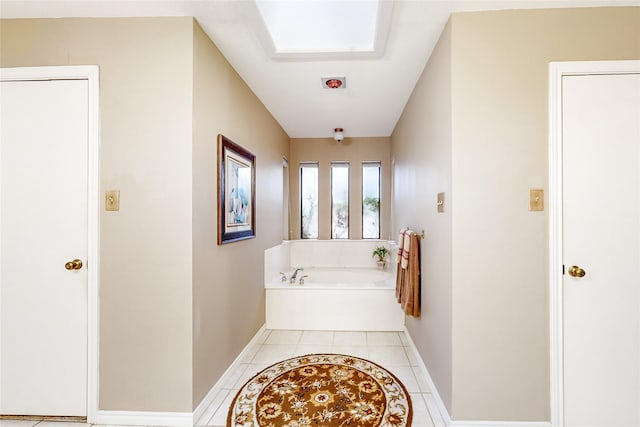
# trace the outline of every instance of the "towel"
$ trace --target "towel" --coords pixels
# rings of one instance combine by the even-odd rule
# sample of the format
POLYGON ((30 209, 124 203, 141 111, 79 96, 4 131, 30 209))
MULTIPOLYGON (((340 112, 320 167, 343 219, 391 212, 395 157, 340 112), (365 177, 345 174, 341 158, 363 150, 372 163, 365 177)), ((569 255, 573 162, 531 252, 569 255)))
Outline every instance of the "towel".
POLYGON ((405 314, 416 317, 420 317, 421 311, 421 291, 420 268, 420 249, 419 238, 412 230, 403 230, 402 249, 401 262, 397 265, 396 284, 396 298, 405 314))
POLYGON ((403 251, 404 243, 404 236, 407 231, 406 227, 400 230, 398 241, 398 249, 396 263, 397 263, 396 280, 396 293, 395 291, 397 301, 400 301, 402 286, 404 275, 404 271, 401 267, 403 251))
POLYGON ((396 263, 400 264, 402 258, 402 254, 404 241, 404 235, 407 230, 408 229, 404 228, 400 230, 400 231, 398 239, 398 247, 396 263))
POLYGON ((408 266, 411 247, 411 243, 412 237, 416 234, 411 230, 407 230, 404 234, 401 265, 402 269, 407 269, 408 266))
POLYGON ((411 237, 408 266, 404 280, 403 290, 400 302, 405 314, 415 317, 420 317, 421 313, 421 290, 420 267, 420 254, 419 237, 414 233, 411 237))

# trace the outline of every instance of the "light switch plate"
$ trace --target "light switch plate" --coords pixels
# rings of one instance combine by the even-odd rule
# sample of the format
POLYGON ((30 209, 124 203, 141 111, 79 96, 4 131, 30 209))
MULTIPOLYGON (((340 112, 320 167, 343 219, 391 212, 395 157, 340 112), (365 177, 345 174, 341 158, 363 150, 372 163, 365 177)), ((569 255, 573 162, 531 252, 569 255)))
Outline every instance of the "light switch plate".
POLYGON ((105 210, 108 211, 119 211, 119 193, 121 193, 117 190, 109 190, 111 191, 106 191, 105 196, 105 210))
POLYGON ((443 192, 437 194, 437 212, 442 213, 444 212, 444 209, 445 193, 443 192))
POLYGON ((529 211, 544 211, 544 189, 530 189, 529 211))

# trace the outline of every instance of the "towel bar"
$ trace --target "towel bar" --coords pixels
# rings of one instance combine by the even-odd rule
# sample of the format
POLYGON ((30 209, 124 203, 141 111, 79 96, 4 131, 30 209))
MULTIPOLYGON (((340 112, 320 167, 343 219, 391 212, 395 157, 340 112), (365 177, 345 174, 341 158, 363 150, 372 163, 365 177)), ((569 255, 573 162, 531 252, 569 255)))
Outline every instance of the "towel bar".
MULTIPOLYGON (((414 234, 418 237, 422 239, 425 237, 425 233, 424 229, 420 232, 422 233, 419 233, 415 231, 414 230, 414 234)), ((411 230, 412 229, 407 228, 407 230, 411 230)))

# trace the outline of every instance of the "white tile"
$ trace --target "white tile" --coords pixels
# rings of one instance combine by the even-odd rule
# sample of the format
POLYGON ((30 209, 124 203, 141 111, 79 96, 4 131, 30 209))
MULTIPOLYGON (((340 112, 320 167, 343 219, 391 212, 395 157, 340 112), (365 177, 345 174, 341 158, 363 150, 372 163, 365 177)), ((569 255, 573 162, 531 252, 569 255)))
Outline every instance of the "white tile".
POLYGON ((240 377, 244 372, 247 368, 248 364, 242 363, 236 366, 228 375, 225 379, 223 386, 223 388, 232 388, 237 382, 240 377))
POLYGON ((334 346, 367 346, 367 339, 366 332, 355 332, 335 331, 334 334, 334 340, 333 342, 334 346))
POLYGON ((303 242, 297 242, 292 243, 290 250, 290 260, 291 268, 304 267, 308 267, 312 266, 312 243, 307 241, 303 242))
POLYGON ((31 427, 40 422, 37 420, 0 420, 0 427, 31 427))
POLYGON ((334 345, 332 349, 332 353, 353 356, 365 359, 369 359, 369 350, 367 346, 358 346, 338 345, 334 345))
POLYGON ((105 424, 93 424, 92 427, 130 427, 128 426, 121 425, 105 424))
POLYGON ((419 356, 414 352, 412 348, 408 347, 405 346, 404 348, 408 358, 411 365, 412 366, 419 366, 420 364, 419 360, 419 356))
POLYGON ((331 346, 333 344, 334 332, 330 331, 304 331, 300 340, 300 344, 323 345, 327 345, 331 346))
POLYGON ((92 425, 91 424, 80 422, 55 421, 42 421, 37 424, 38 427, 89 427, 92 425))
POLYGON ((237 390, 241 388, 248 381, 271 364, 249 364, 246 369, 238 378, 236 382, 233 386, 229 387, 230 389, 237 390))
POLYGON ((312 255, 312 261, 311 265, 318 267, 329 267, 342 265, 342 253, 341 242, 335 241, 319 241, 313 243, 311 251, 312 255))
POLYGON ((427 405, 432 420, 435 427, 445 427, 446 425, 438 409, 435 399, 432 394, 428 393, 424 393, 423 397, 427 405))
POLYGON ((421 392, 426 393, 431 393, 432 391, 429 386, 426 378, 424 374, 423 373, 422 369, 416 366, 412 366, 412 367, 421 392))
POLYGON ((302 335, 302 331, 282 330, 272 330, 269 336, 265 342, 265 344, 298 344, 302 335))
POLYGON ((405 332, 400 332, 399 335, 403 346, 408 347, 410 347, 410 343, 409 338, 405 332))
POLYGON ((229 390, 221 389, 216 395, 209 406, 202 415, 196 424, 200 426, 203 425, 208 425, 211 419, 229 393, 229 390))
POLYGON ((289 358, 293 357, 296 347, 297 346, 292 344, 286 345, 278 345, 264 344, 256 354, 252 360, 252 363, 264 364, 265 363, 269 364, 273 364, 289 358))
POLYGON ((424 399, 421 393, 409 393, 411 398, 412 403, 412 407, 414 414, 419 413, 423 413, 428 414, 428 408, 424 399))
POLYGON ((367 332, 367 344, 370 346, 388 346, 386 345, 395 346, 401 346, 402 344, 398 333, 394 332, 367 332))
POLYGON ((331 345, 305 344, 301 344, 296 347, 295 354, 297 356, 312 354, 316 354, 331 353, 332 351, 332 347, 331 345))
POLYGON ((383 366, 410 366, 409 361, 404 351, 403 347, 395 346, 369 346, 369 354, 370 360, 383 366))
POLYGON ((410 393, 412 404, 413 414, 413 418, 412 427, 434 427, 434 425, 426 404, 423 397, 420 393, 410 393))
POLYGON ((231 390, 227 395, 210 420, 208 425, 217 426, 225 426, 228 414, 229 409, 234 398, 235 398, 236 392, 231 390))
POLYGON ((242 363, 250 363, 253 359, 254 358, 256 353, 261 349, 262 345, 258 344, 255 344, 248 348, 247 348, 243 355, 243 356, 240 361, 242 363))
POLYGON ((258 344, 264 344, 265 342, 268 338, 271 332, 271 330, 265 329, 260 336, 258 336, 255 342, 258 344))
POLYGON ((413 371, 411 367, 405 366, 399 366, 391 368, 386 368, 399 379, 405 387, 408 393, 418 393, 421 391, 418 384, 413 371))

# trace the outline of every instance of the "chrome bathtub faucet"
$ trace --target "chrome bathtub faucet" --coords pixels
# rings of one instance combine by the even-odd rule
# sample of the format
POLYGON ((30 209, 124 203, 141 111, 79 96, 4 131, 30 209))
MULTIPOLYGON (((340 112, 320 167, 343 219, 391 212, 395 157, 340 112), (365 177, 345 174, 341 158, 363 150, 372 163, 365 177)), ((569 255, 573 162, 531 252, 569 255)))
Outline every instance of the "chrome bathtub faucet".
POLYGON ((301 268, 296 268, 293 274, 290 279, 290 283, 293 284, 295 284, 296 278, 299 271, 303 271, 305 269, 301 268))

